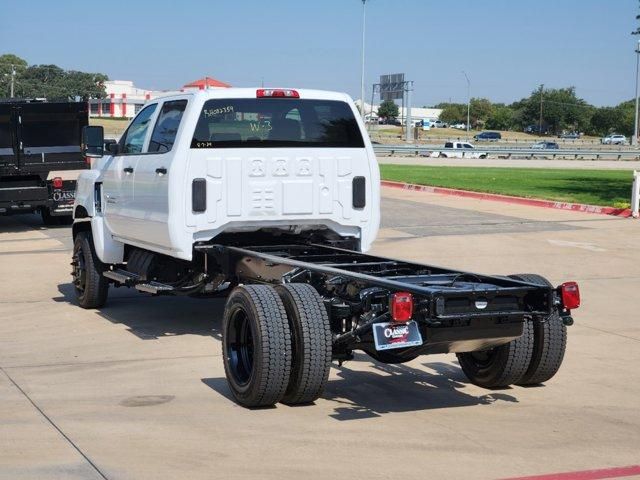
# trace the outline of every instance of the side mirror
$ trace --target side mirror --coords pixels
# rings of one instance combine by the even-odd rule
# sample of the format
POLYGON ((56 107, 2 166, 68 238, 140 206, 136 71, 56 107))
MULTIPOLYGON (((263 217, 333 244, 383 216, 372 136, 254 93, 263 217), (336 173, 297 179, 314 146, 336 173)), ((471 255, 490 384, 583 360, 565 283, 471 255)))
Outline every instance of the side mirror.
POLYGON ((105 139, 104 146, 104 148, 105 152, 109 152, 112 155, 117 155, 119 150, 119 145, 115 139, 105 139))
POLYGON ((101 158, 104 154, 104 130, 102 126, 85 126, 82 130, 82 153, 85 157, 92 158, 101 158))

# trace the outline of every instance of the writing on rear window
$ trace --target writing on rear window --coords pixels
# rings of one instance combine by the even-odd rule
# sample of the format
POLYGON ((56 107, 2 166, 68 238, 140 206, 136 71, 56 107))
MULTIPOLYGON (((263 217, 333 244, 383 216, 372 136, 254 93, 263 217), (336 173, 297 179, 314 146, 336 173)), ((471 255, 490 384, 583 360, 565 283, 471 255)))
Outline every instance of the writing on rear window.
POLYGON ((199 117, 190 148, 275 148, 298 147, 334 148, 364 148, 364 142, 356 119, 351 108, 346 102, 322 100, 306 100, 286 98, 213 99, 206 102, 199 117))

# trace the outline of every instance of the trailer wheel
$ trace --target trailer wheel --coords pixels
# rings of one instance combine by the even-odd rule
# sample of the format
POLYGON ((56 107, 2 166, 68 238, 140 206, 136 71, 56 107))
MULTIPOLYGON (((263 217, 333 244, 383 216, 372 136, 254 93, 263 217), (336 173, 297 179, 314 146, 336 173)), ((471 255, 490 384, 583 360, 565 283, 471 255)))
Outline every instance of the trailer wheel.
POLYGON ((234 397, 242 406, 249 407, 271 406, 280 401, 284 395, 289 381, 291 365, 291 344, 290 331, 285 309, 283 304, 273 287, 266 285, 245 285, 234 289, 228 298, 225 309, 222 328, 224 368, 228 384, 234 397))
MULTIPOLYGON (((524 375, 517 383, 523 385, 530 385, 542 383, 552 378, 558 371, 562 363, 566 349, 567 335, 566 327, 556 310, 551 315, 542 321, 538 319, 533 321, 534 337, 534 346, 532 358, 529 367, 524 375)), ((540 275, 532 274, 519 274, 509 276, 518 280, 553 287, 549 281, 540 275)))
POLYGON ((102 307, 106 303, 109 285, 107 280, 103 275, 105 268, 104 264, 96 257, 91 233, 87 231, 82 231, 77 234, 74 243, 72 261, 73 270, 72 271, 73 283, 79 305, 83 308, 89 309, 102 307))
POLYGON ((487 351, 459 353, 457 355, 462 370, 471 382, 481 387, 492 388, 505 387, 512 384, 518 383, 525 373, 531 361, 533 349, 533 328, 530 321, 524 321, 522 336, 508 343, 487 351))
POLYGON ((288 284, 275 287, 284 305, 288 317, 292 340, 292 370, 288 386, 282 402, 288 404, 301 404, 313 402, 321 396, 328 380, 332 356, 332 337, 327 310, 322 299, 314 287, 307 284, 288 284))

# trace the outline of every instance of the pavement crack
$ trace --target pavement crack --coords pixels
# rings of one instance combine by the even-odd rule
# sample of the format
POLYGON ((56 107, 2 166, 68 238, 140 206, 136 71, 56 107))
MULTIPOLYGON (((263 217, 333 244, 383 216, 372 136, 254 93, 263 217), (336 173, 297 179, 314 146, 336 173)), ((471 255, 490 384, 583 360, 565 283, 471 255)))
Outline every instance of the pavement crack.
POLYGON ((6 371, 2 366, 0 369, 9 380, 44 418, 86 461, 95 471, 99 476, 105 480, 109 480, 108 478, 88 456, 73 441, 35 402, 22 388, 6 371))

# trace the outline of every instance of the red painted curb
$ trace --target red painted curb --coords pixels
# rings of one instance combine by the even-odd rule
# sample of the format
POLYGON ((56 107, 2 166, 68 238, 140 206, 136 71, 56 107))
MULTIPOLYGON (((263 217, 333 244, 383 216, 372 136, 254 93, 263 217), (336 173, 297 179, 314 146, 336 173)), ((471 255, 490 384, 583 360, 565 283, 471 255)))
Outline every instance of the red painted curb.
POLYGON ((627 209, 562 202, 531 198, 527 198, 495 194, 470 191, 439 187, 411 184, 386 180, 382 180, 380 185, 388 187, 404 189, 405 190, 417 191, 485 200, 496 201, 507 203, 558 209, 568 211, 574 211, 587 213, 609 215, 623 217, 630 217, 632 213, 631 209, 627 209))
POLYGON ((606 469, 580 471, 533 476, 521 477, 514 477, 506 480, 597 480, 613 478, 617 478, 640 475, 640 465, 633 465, 634 466, 608 468, 606 469))

